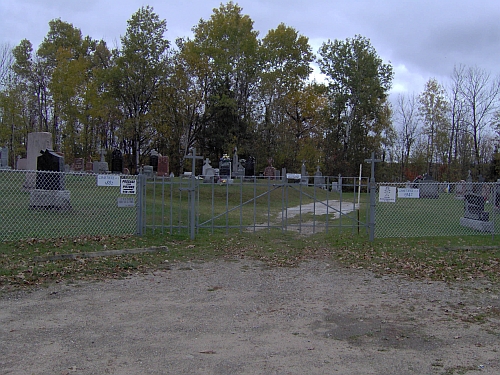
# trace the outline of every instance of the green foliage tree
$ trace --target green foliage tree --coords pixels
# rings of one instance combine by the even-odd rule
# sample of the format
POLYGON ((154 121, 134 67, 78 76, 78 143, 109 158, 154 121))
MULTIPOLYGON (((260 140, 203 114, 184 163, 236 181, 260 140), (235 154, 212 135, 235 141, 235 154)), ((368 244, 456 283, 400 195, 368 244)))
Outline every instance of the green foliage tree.
POLYGON ((328 152, 325 156, 329 173, 355 174, 363 160, 373 151, 379 151, 381 146, 381 136, 390 123, 390 119, 387 100, 388 92, 391 87, 393 76, 391 64, 384 64, 367 38, 358 35, 351 39, 324 42, 320 49, 318 62, 321 72, 326 75, 327 81, 329 105, 328 124, 325 133, 328 152))
POLYGON ((299 34, 296 30, 281 23, 277 28, 269 31, 262 41, 260 51, 261 70, 260 75, 259 96, 262 110, 255 138, 259 139, 257 147, 260 151, 259 154, 265 156, 264 161, 271 156, 279 164, 285 165, 290 169, 298 169, 302 159, 298 159, 299 139, 306 133, 299 129, 312 124, 311 120, 314 112, 311 107, 316 98, 314 94, 313 86, 305 87, 312 70, 311 66, 314 56, 307 37, 299 34))
POLYGON ((242 8, 230 2, 215 9, 209 20, 200 20, 197 26, 193 28, 194 38, 185 42, 182 48, 183 57, 196 79, 196 84, 202 94, 203 108, 201 116, 201 128, 196 141, 202 149, 212 157, 218 158, 236 147, 244 153, 248 148, 253 122, 254 103, 252 99, 256 94, 256 86, 258 75, 258 48, 257 31, 253 31, 253 22, 248 15, 242 15, 242 8))
POLYGON ((150 115, 151 108, 157 97, 160 86, 165 82, 169 69, 169 41, 164 38, 166 30, 166 21, 159 18, 152 7, 147 6, 139 9, 129 20, 126 33, 121 39, 121 49, 114 51, 114 65, 110 73, 114 95, 120 99, 122 111, 126 119, 121 136, 124 142, 132 151, 134 164, 136 168, 140 165, 140 157, 149 152, 151 145, 149 140, 153 138, 155 133, 154 119, 150 115))

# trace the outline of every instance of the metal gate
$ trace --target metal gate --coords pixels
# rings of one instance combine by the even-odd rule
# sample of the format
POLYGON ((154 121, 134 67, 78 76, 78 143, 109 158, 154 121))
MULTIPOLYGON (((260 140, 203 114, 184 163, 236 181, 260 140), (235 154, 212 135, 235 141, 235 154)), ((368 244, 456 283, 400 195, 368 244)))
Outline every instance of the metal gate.
POLYGON ((294 231, 303 234, 313 234, 317 232, 334 230, 341 231, 349 230, 355 233, 366 233, 369 207, 368 180, 348 177, 303 177, 298 180, 283 178, 238 177, 219 183, 193 176, 172 178, 155 177, 147 178, 142 175, 139 179, 139 198, 138 233, 153 232, 188 235, 193 239, 198 233, 206 233, 238 231, 255 232, 267 230, 294 231))

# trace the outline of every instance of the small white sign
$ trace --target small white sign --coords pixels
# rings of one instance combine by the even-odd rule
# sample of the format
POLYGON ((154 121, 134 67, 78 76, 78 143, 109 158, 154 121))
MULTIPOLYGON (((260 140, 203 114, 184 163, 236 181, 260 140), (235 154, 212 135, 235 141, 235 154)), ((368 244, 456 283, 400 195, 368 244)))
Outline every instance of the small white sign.
POLYGON ((100 174, 98 175, 97 176, 97 186, 120 186, 120 177, 119 175, 111 174, 100 174))
POLYGON ((120 189, 120 193, 123 194, 136 194, 136 180, 132 179, 127 179, 123 178, 125 179, 121 179, 120 189))
POLYGON ((118 207, 135 207, 135 198, 133 197, 118 197, 117 200, 118 207))
POLYGON ((396 187, 384 186, 380 186, 379 193, 379 202, 386 202, 395 203, 396 201, 396 193, 397 189, 396 187))
POLYGON ((411 188, 399 188, 398 191, 398 198, 419 198, 419 189, 411 188))

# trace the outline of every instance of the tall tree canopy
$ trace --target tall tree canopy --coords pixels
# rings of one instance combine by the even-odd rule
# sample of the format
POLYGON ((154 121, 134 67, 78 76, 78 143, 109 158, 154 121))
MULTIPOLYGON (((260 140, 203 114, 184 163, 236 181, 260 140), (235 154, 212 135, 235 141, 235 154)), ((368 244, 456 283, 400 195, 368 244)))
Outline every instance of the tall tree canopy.
POLYGON ((322 72, 326 75, 327 79, 329 103, 329 124, 327 130, 327 141, 329 153, 326 158, 329 171, 339 171, 344 174, 354 174, 360 164, 371 151, 380 150, 382 140, 381 136, 386 128, 390 126, 387 96, 392 83, 393 73, 391 65, 383 63, 368 39, 358 35, 353 38, 349 38, 344 41, 339 40, 324 42, 320 49, 318 63, 322 72))

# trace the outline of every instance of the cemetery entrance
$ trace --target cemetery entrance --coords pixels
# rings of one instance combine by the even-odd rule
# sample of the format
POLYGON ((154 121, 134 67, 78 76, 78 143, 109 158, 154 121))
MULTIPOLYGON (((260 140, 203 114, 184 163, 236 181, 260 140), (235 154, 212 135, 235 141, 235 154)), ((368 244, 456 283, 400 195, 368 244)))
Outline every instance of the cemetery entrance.
POLYGON ((210 179, 205 179, 191 175, 184 177, 154 177, 143 180, 143 201, 141 214, 142 218, 139 233, 147 231, 175 234, 185 234, 193 238, 196 234, 235 231, 246 232, 257 232, 263 230, 293 231, 303 234, 311 234, 323 231, 350 231, 354 233, 367 233, 368 204, 367 179, 351 178, 322 176, 321 180, 314 176, 296 179, 291 174, 284 178, 256 177, 240 177, 217 183, 210 179))

